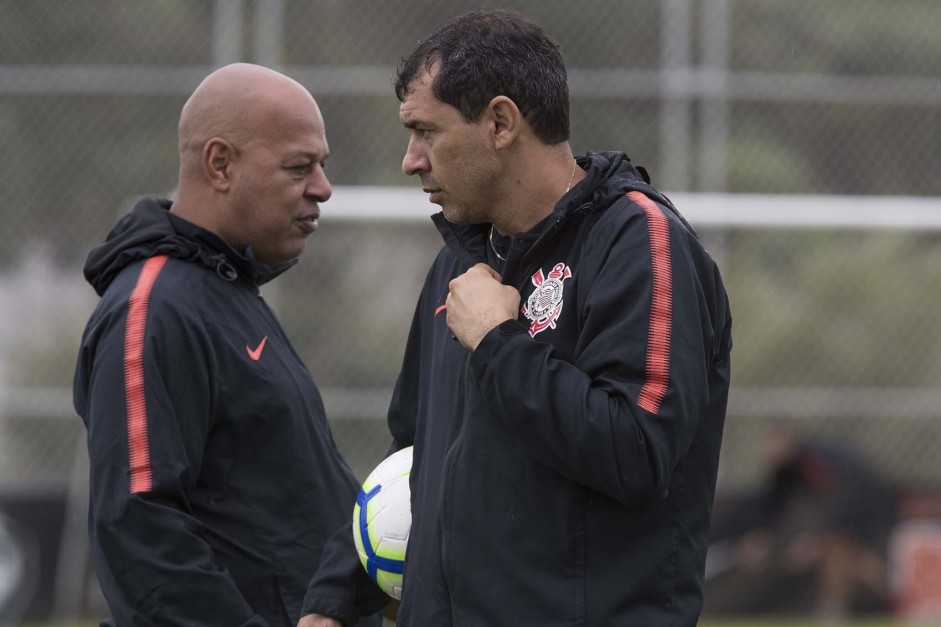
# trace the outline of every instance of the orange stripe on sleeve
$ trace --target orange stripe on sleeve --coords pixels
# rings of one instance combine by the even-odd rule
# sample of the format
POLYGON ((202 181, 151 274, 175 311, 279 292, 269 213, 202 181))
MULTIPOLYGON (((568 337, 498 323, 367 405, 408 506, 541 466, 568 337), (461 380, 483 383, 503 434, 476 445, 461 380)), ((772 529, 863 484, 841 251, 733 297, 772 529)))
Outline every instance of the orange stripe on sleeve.
POLYGON ((150 258, 146 261, 130 298, 126 326, 124 355, 125 387, 129 451, 130 493, 147 492, 152 488, 152 476, 149 450, 147 409, 146 405, 143 360, 147 314, 152 287, 167 259, 165 255, 150 258))
POLYGON ((669 375, 672 315, 672 276, 669 225, 666 217, 658 206, 641 192, 633 191, 627 194, 628 198, 643 208, 647 215, 651 252, 653 279, 653 288, 646 362, 646 379, 638 398, 638 405, 649 412, 656 414, 666 393, 669 382, 669 375))

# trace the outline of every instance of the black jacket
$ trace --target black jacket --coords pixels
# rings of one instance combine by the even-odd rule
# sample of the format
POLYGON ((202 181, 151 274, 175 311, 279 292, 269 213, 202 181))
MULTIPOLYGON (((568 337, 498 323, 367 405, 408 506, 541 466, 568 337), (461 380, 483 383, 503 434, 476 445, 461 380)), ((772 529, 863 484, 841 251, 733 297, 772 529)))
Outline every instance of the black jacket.
MULTIPOLYGON (((503 266, 487 248, 488 225, 460 226, 435 217, 446 244, 430 270, 416 310, 389 415, 390 428, 398 447, 415 444, 411 482, 413 519, 406 560, 399 627, 695 626, 702 605, 704 564, 729 383, 731 341, 729 303, 716 266, 690 228, 665 197, 653 190, 622 153, 590 154, 580 162, 588 177, 560 200, 553 214, 530 232, 515 236, 503 266), (479 262, 491 263, 522 294, 521 316, 490 331, 472 355, 460 346, 446 325, 445 303, 449 281, 479 262)), ((338 593, 339 576, 321 571, 308 590, 308 598, 338 593)), ((335 573, 342 559, 331 561, 335 573)))
POLYGON ((257 288, 293 264, 272 267, 253 261, 250 250, 238 253, 216 236, 168 212, 169 201, 143 200, 112 230, 106 241, 89 254, 84 275, 102 297, 84 332, 74 383, 74 405, 87 427, 91 473, 90 536, 96 573, 117 625, 296 625, 303 593, 328 537, 350 518, 358 484, 337 448, 327 424, 320 395, 308 371, 257 288))

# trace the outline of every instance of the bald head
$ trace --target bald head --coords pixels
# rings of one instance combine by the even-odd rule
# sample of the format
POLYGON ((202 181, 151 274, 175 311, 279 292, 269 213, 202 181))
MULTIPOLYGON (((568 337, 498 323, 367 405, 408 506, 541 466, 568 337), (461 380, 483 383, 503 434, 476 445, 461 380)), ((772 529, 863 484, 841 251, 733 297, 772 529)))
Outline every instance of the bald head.
POLYGON ((171 211, 219 235, 234 245, 251 245, 260 260, 283 261, 301 253, 305 238, 315 230, 319 210, 318 203, 328 199, 333 191, 322 169, 329 152, 323 120, 317 104, 307 89, 291 78, 265 67, 239 63, 223 67, 206 77, 185 103, 179 121, 180 174, 178 190, 171 211))
MULTIPOLYGON (((187 160, 199 159, 207 142, 214 137, 223 137, 237 145, 254 138, 264 131, 264 124, 292 103, 316 106, 312 97, 306 89, 294 80, 273 70, 261 66, 244 63, 236 63, 218 69, 205 78, 184 105, 179 122, 179 145, 183 167, 187 160)), ((186 175, 188 168, 182 167, 181 175, 186 175)))

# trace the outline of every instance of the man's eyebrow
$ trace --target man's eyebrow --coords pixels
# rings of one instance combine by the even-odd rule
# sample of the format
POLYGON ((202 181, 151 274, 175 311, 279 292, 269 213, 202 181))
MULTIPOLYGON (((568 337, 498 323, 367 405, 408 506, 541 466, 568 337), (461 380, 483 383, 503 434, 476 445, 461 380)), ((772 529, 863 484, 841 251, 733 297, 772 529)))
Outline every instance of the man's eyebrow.
POLYGON ((414 129, 420 126, 427 128, 432 128, 433 124, 429 121, 420 117, 415 116, 411 116, 407 121, 403 121, 403 127, 410 129, 414 129))
POLYGON ((329 153, 325 154, 306 151, 299 151, 290 155, 288 159, 304 159, 313 162, 323 162, 329 157, 329 153))

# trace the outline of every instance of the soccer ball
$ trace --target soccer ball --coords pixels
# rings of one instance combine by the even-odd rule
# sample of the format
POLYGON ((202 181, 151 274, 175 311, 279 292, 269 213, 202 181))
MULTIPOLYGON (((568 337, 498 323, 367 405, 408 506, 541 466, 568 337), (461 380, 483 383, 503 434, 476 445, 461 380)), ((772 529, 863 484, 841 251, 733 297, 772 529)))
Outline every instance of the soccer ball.
POLYGON ((370 473, 359 492, 353 513, 353 536, 360 559, 368 573, 386 593, 396 599, 401 599, 404 563, 411 522, 409 478, 412 464, 413 447, 407 447, 387 457, 370 473))

